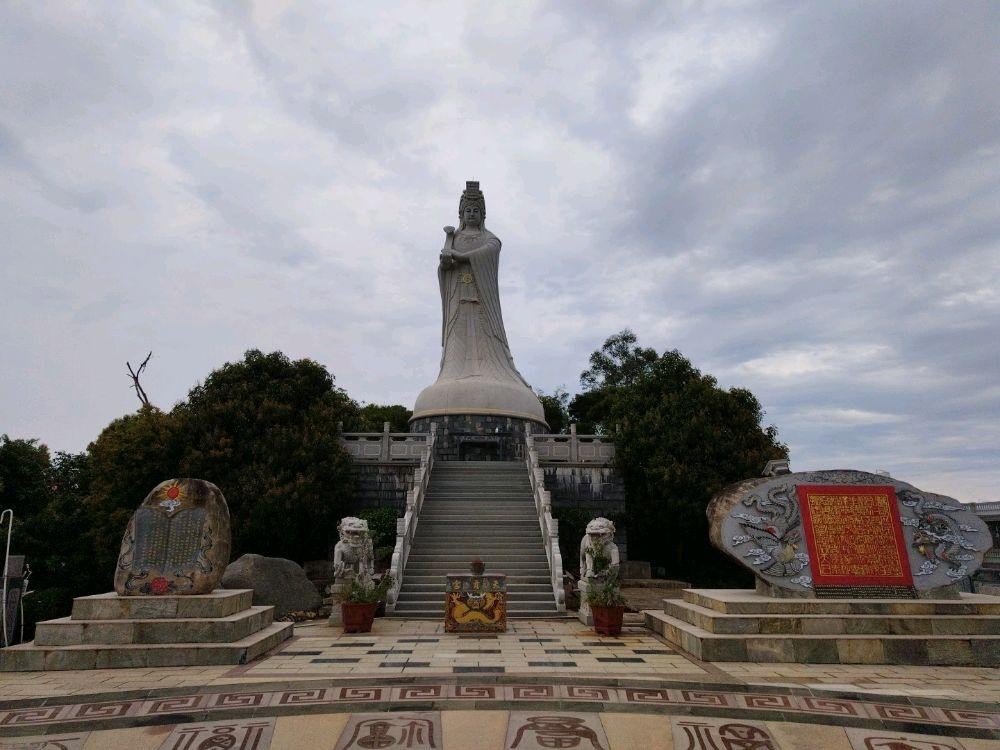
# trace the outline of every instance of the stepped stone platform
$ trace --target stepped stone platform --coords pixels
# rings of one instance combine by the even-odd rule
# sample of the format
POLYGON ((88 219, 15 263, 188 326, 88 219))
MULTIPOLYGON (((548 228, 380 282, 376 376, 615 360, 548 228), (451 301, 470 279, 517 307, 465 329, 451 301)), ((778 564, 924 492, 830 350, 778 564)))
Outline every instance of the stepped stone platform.
POLYGON ((697 659, 715 662, 780 662, 848 664, 934 665, 1000 667, 1000 597, 965 593, 957 600, 774 599, 751 590, 713 590, 687 589, 682 600, 663 599, 663 611, 645 611, 645 625, 697 659))
POLYGON ((293 623, 273 623, 273 607, 252 606, 252 589, 225 590, 218 589, 209 594, 181 596, 119 596, 109 593, 75 599, 71 616, 37 624, 35 641, 0 650, 0 671, 24 671, 244 664, 269 651, 292 635, 293 623))

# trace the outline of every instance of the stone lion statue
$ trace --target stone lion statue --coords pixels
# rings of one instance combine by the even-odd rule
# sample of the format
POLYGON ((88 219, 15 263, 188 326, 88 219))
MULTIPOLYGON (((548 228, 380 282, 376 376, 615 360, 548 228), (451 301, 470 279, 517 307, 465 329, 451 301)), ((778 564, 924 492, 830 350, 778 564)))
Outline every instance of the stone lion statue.
POLYGON ((334 573, 336 582, 343 582, 355 579, 366 582, 370 581, 374 572, 374 562, 373 543, 370 535, 367 521, 356 517, 345 517, 338 524, 339 540, 334 549, 334 573))
POLYGON ((614 543, 615 527, 612 521, 603 517, 599 517, 592 520, 587 524, 585 536, 581 539, 580 550, 580 579, 602 577, 617 570, 620 564, 620 557, 617 545, 614 543), (599 557, 603 552, 603 557, 607 558, 608 562, 605 568, 599 572, 595 570, 594 560, 595 552, 599 557))

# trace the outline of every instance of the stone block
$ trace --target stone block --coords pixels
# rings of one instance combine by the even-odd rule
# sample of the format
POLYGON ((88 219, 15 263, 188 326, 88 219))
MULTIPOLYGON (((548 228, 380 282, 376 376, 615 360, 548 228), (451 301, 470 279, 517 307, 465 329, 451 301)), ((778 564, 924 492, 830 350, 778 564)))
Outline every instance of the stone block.
POLYGON ((929 664, 928 658, 927 645, 924 639, 913 637, 902 637, 895 639, 885 639, 883 646, 886 660, 882 663, 898 665, 925 665, 929 664))
POLYGON ((114 592, 110 593, 74 598, 71 617, 75 620, 103 620, 122 619, 171 618, 177 616, 177 597, 119 597, 114 592))
POLYGON ((844 620, 847 618, 833 616, 827 617, 818 617, 812 616, 802 618, 802 634, 807 635, 833 635, 844 634, 846 625, 844 620))
POLYGON ((974 663, 975 658, 970 639, 952 638, 945 639, 926 639, 926 646, 928 663, 932 665, 939 665, 960 666, 974 663))
MULTIPOLYGON (((700 659, 707 661, 750 661, 750 649, 745 639, 729 638, 718 638, 699 641, 698 646, 701 653, 700 659)), ((693 635, 688 634, 690 638, 695 639, 693 635)))
POLYGON ((839 663, 848 664, 883 664, 887 663, 882 639, 876 638, 846 638, 835 640, 839 663))
POLYGON ((850 635, 880 635, 890 633, 890 621, 886 618, 863 616, 841 618, 844 627, 843 632, 850 635))
POLYGON ((749 661, 768 662, 795 662, 795 651, 794 642, 786 638, 752 638, 747 640, 746 650, 749 661))
POLYGON ((801 632, 802 620, 798 618, 784 616, 782 617, 761 618, 759 621, 759 632, 762 634, 796 634, 801 632))
POLYGON ((794 662, 808 664, 822 664, 839 663, 839 653, 836 641, 832 639, 816 638, 789 640, 793 647, 794 662))
POLYGON ((87 647, 73 647, 53 648, 44 652, 43 671, 72 670, 88 670, 96 668, 97 656, 97 647, 89 646, 87 647))
POLYGON ((221 588, 202 596, 180 597, 177 602, 176 616, 180 618, 222 618, 241 612, 252 606, 254 593, 252 589, 246 588, 239 588, 225 589, 221 588))

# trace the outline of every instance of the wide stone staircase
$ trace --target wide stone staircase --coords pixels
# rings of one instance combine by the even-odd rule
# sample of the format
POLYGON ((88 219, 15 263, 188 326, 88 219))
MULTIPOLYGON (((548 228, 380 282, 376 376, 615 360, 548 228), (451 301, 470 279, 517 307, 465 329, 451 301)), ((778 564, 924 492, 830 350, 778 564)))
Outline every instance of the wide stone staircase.
POLYGON ((508 579, 508 618, 555 617, 557 612, 545 549, 525 464, 518 462, 439 461, 434 465, 410 553, 403 574, 403 581, 394 616, 413 618, 443 618, 447 573, 467 573, 472 560, 478 556, 486 563, 487 572, 505 573, 508 579))

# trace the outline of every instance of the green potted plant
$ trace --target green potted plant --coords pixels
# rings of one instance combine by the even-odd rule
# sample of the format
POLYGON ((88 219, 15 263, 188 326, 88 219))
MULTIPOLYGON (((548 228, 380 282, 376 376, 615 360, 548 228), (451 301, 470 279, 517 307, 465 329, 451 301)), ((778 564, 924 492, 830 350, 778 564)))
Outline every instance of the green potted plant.
POLYGON ((588 579, 587 594, 587 602, 591 609, 595 632, 599 634, 614 636, 621 632, 626 602, 621 593, 617 569, 611 569, 611 560, 602 547, 596 547, 591 544, 588 553, 592 560, 592 567, 595 577, 588 579))
POLYGON ((371 631, 376 611, 393 582, 393 577, 389 573, 385 573, 376 581, 372 581, 366 584, 354 578, 349 588, 343 595, 340 603, 345 633, 363 633, 371 631))

